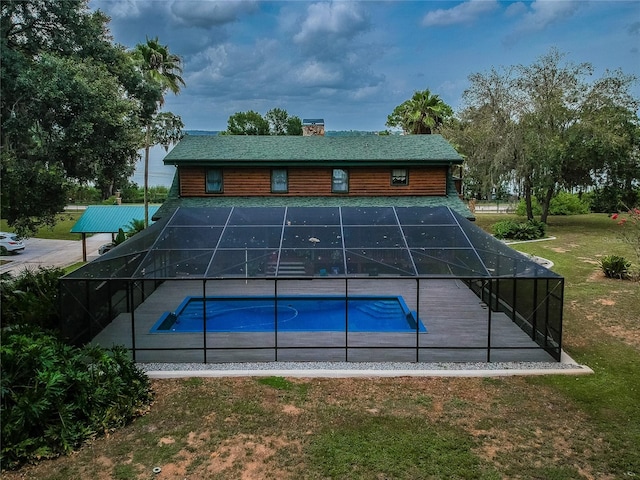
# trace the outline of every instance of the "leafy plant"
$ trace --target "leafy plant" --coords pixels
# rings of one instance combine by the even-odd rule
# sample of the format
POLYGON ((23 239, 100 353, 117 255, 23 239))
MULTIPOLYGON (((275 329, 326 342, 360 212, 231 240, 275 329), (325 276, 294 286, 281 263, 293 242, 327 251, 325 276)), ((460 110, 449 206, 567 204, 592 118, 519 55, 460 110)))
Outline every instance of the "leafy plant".
POLYGON ((550 202, 549 213, 552 215, 571 215, 586 214, 590 212, 590 208, 589 203, 586 198, 582 198, 577 195, 566 192, 559 192, 556 196, 552 198, 550 202))
POLYGON ((50 332, 30 325, 3 330, 0 351, 3 373, 0 381, 2 446, 0 456, 3 467, 11 468, 32 460, 52 457, 70 452, 89 438, 125 424, 141 413, 150 402, 151 394, 149 380, 130 359, 126 349, 119 347, 107 350, 94 346, 79 348, 67 345, 50 332))
POLYGON ((616 214, 612 215, 612 219, 618 221, 618 224, 621 228, 619 235, 623 241, 632 247, 639 263, 640 263, 640 208, 631 208, 627 210, 626 214, 616 214))
POLYGON ((22 324, 34 325, 49 329, 55 329, 59 322, 58 289, 58 281, 65 273, 64 269, 53 267, 40 267, 36 270, 25 269, 16 277, 9 275, 3 275, 0 279, 0 301, 3 326, 22 324))
POLYGON ((625 279, 629 277, 629 270, 631 266, 631 262, 627 261, 624 257, 616 255, 610 255, 603 257, 600 261, 600 265, 602 270, 606 277, 611 278, 625 279))
POLYGON ((535 220, 529 220, 525 222, 518 222, 511 220, 505 220, 495 223, 493 227, 494 236, 499 239, 530 240, 538 239, 544 237, 546 232, 546 224, 535 220))
POLYGON ((128 229, 126 233, 126 237, 129 238, 140 232, 145 229, 145 226, 144 219, 132 219, 128 225, 127 226, 128 229))
MULTIPOLYGON (((549 205, 549 214, 554 215, 571 215, 586 214, 590 212, 590 206, 589 197, 585 196, 581 197, 575 194, 571 194, 567 192, 560 192, 552 198, 549 205)), ((542 215, 542 208, 536 197, 532 197, 532 209, 534 215, 542 215)), ((516 214, 522 216, 526 216, 526 205, 524 199, 521 199, 516 208, 516 214)))
POLYGON ((127 237, 123 229, 121 228, 120 227, 113 243, 116 245, 118 245, 124 242, 127 238, 127 237))

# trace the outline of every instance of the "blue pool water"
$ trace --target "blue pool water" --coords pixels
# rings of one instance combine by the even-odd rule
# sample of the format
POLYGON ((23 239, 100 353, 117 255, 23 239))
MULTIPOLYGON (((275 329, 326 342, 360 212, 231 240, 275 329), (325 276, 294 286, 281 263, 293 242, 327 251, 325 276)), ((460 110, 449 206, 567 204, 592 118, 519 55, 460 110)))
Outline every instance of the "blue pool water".
MULTIPOLYGON (((346 303, 344 297, 332 296, 287 296, 278 298, 277 307, 277 331, 299 332, 318 331, 345 331, 345 311, 348 303, 348 329, 352 332, 415 332, 417 316, 415 312, 410 311, 401 296, 352 296, 346 303)), ((200 297, 187 297, 175 312, 165 312, 152 328, 151 333, 190 333, 203 331, 203 309, 206 303, 206 332, 265 332, 274 331, 276 306, 273 297, 207 297, 206 302, 200 297)), ((426 332, 424 325, 418 321, 420 332, 426 332)))

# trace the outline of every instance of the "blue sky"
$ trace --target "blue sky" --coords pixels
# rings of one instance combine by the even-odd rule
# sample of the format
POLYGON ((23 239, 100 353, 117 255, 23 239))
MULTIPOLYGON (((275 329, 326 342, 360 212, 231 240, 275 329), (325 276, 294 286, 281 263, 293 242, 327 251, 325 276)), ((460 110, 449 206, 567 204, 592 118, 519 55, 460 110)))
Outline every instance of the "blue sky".
MULTIPOLYGON (((595 79, 609 69, 640 76, 640 1, 543 0, 512 2, 492 0, 448 1, 290 1, 284 2, 180 0, 90 0, 90 8, 99 8, 111 17, 110 29, 115 41, 130 48, 155 36, 183 59, 185 86, 178 96, 168 95, 165 109, 181 116, 187 129, 225 130, 229 116, 238 111, 254 110, 264 115, 270 108, 283 108, 301 118, 324 118, 327 130, 384 130, 388 114, 417 90, 430 89, 456 110, 463 106, 462 96, 471 74, 519 64, 530 65, 555 46, 569 62, 593 64, 595 79)), ((640 98, 640 84, 632 92, 640 98)))

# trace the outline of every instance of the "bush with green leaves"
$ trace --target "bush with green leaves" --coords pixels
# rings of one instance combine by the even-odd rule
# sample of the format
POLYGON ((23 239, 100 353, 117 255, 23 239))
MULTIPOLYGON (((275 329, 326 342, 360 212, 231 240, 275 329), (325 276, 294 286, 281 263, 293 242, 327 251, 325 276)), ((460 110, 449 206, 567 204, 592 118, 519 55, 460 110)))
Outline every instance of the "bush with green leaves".
POLYGON ((629 277, 629 271, 631 266, 631 262, 627 261, 624 257, 616 255, 607 255, 600 260, 600 265, 603 272, 606 277, 611 278, 624 279, 629 277))
POLYGON ((533 240, 543 238, 546 233, 546 224, 536 220, 531 220, 524 222, 518 222, 511 220, 504 220, 493 225, 494 236, 499 239, 522 240, 533 240))
POLYGON ((577 215, 590 213, 590 206, 587 197, 582 197, 576 194, 572 194, 567 192, 560 192, 551 199, 549 211, 550 215, 577 215))
POLYGON ((10 274, 3 274, 0 278, 0 306, 3 326, 22 324, 36 325, 48 329, 55 329, 59 324, 58 281, 65 273, 63 269, 55 267, 40 267, 36 269, 25 269, 15 277, 10 274))
POLYGON ((622 188, 615 186, 603 186, 584 194, 583 197, 586 197, 590 204, 592 212, 601 213, 607 213, 616 211, 625 205, 640 205, 640 187, 622 188))
POLYGON ((130 359, 128 351, 121 347, 106 349, 94 346, 80 348, 67 345, 50 332, 31 326, 20 326, 2 330, 0 352, 2 368, 1 387, 1 426, 2 442, 0 460, 4 468, 15 468, 23 463, 70 453, 85 441, 114 428, 122 426, 146 410, 152 398, 149 379, 130 359))
MULTIPOLYGON (((549 205, 549 215, 573 215, 586 214, 590 213, 590 203, 589 199, 586 195, 580 196, 576 194, 572 194, 567 192, 560 192, 552 198, 549 205)), ((518 216, 526 216, 526 207, 525 200, 521 199, 518 204, 515 211, 518 216)), ((534 196, 532 199, 532 210, 534 215, 542 215, 542 208, 537 200, 534 196)))

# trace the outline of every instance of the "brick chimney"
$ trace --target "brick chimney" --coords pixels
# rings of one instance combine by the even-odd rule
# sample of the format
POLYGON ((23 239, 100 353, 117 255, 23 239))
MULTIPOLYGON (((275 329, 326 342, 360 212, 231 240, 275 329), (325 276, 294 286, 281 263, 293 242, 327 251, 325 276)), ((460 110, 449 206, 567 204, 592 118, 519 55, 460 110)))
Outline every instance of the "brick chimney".
POLYGON ((303 136, 324 136, 325 134, 324 123, 324 119, 303 119, 303 123, 302 127, 303 131, 303 136))

